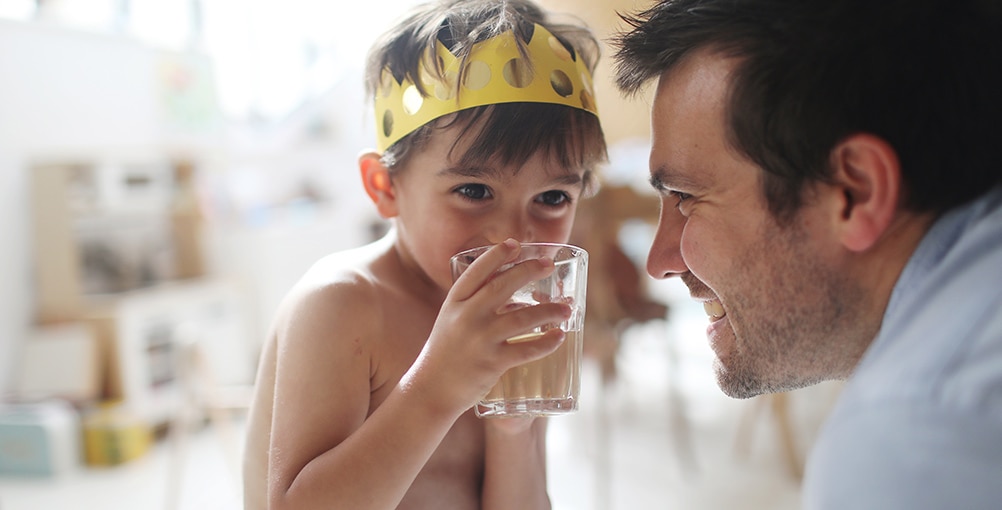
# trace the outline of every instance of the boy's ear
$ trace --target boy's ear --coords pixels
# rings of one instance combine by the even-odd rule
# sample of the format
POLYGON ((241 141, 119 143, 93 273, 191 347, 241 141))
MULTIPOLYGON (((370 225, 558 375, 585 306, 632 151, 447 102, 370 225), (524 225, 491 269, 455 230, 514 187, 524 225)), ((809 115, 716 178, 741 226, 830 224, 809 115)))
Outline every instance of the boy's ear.
POLYGON ((834 188, 838 193, 836 204, 838 216, 835 220, 840 243, 848 249, 855 252, 866 251, 874 245, 888 229, 897 211, 901 187, 900 162, 894 149, 884 139, 868 134, 855 134, 840 142, 832 152, 834 188))
POLYGON ((381 161, 380 155, 375 152, 364 152, 359 157, 358 162, 363 185, 367 194, 376 206, 381 217, 388 219, 397 215, 396 201, 389 170, 381 161))

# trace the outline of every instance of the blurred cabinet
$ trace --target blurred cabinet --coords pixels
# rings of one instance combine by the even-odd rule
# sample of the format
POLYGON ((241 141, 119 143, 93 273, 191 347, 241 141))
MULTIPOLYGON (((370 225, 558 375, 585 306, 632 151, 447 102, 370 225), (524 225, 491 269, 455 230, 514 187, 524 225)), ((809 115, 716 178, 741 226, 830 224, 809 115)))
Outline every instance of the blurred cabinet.
POLYGON ((35 306, 37 322, 44 324, 80 319, 87 296, 121 293, 180 278, 193 278, 203 276, 200 217, 192 188, 193 169, 190 163, 166 158, 125 156, 40 164, 31 168, 34 254, 33 258, 36 286, 35 306))
MULTIPOLYGON (((101 377, 97 400, 120 402, 154 426, 166 422, 182 402, 178 363, 182 337, 196 335, 201 349, 208 353, 215 377, 223 383, 247 383, 253 380, 254 362, 246 324, 247 316, 244 296, 234 283, 206 275, 201 213, 194 187, 195 167, 188 161, 153 155, 109 155, 97 158, 80 158, 37 164, 31 167, 36 321, 40 329, 73 323, 88 328, 97 345, 96 368, 101 377)), ((35 370, 55 369, 54 362, 35 370)))
POLYGON ((105 378, 102 392, 107 400, 120 401, 133 412, 154 424, 165 424, 184 402, 181 357, 185 342, 198 342, 216 382, 222 385, 246 384, 252 381, 256 362, 248 346, 245 304, 239 289, 227 281, 203 279, 174 282, 89 301, 86 319, 93 327, 103 354, 105 378))

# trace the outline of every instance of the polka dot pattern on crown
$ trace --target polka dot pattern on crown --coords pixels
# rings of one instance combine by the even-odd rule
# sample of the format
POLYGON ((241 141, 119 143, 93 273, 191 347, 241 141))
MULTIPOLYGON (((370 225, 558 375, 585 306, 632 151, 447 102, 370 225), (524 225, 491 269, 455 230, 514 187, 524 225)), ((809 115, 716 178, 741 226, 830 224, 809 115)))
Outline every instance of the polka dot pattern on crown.
POLYGON ((513 32, 508 32, 474 45, 465 68, 460 72, 458 60, 439 42, 436 55, 444 71, 444 80, 423 69, 419 78, 428 95, 422 95, 414 84, 407 80, 399 84, 387 71, 375 96, 379 150, 384 151, 391 145, 417 128, 442 116, 472 107, 515 102, 533 102, 565 105, 598 114, 594 98, 592 77, 584 62, 542 26, 537 25, 527 46, 528 60, 518 52, 513 32))

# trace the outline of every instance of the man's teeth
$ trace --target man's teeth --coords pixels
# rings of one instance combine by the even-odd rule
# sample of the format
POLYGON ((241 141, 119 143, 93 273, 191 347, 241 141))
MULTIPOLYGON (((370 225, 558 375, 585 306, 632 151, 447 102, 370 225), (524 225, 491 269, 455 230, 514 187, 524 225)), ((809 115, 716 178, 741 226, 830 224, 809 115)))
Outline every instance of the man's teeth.
POLYGON ((724 317, 726 313, 721 303, 716 300, 704 302, 704 310, 707 315, 713 320, 718 320, 724 317))

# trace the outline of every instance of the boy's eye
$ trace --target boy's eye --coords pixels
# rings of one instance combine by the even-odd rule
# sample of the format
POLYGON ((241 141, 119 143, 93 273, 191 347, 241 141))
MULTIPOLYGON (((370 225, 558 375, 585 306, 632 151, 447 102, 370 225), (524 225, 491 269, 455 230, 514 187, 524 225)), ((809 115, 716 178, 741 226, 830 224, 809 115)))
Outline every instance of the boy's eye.
POLYGON ((454 189, 454 192, 469 200, 483 200, 491 197, 490 191, 485 185, 479 184, 464 184, 454 189))
POLYGON ((557 190, 550 190, 539 195, 537 201, 549 206, 557 206, 562 205, 571 201, 570 197, 566 192, 557 190))

